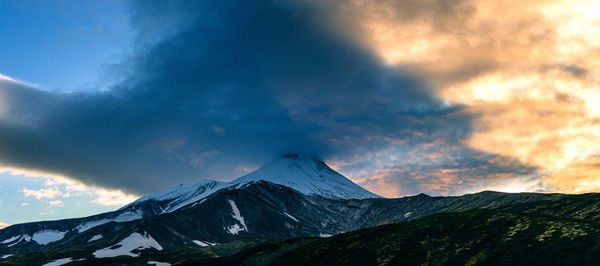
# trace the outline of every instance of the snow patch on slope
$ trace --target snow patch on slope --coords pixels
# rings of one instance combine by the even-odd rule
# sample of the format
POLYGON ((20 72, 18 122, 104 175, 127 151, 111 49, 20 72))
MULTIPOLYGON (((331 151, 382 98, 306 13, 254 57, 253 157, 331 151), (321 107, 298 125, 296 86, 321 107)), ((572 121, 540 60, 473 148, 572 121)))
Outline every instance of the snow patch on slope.
POLYGON ((170 263, 162 262, 153 261, 149 261, 146 263, 150 265, 163 266, 168 266, 172 265, 170 263))
POLYGON ((85 260, 83 259, 77 260, 73 260, 73 259, 69 257, 69 258, 58 259, 51 262, 47 263, 41 266, 58 266, 66 264, 71 262, 76 261, 85 260))
POLYGON ((141 219, 142 215, 141 211, 138 211, 134 212, 126 212, 122 213, 115 217, 110 219, 103 219, 91 221, 87 221, 74 228, 78 230, 79 234, 80 233, 84 232, 92 228, 111 222, 126 222, 141 219))
POLYGON ((228 230, 230 234, 237 235, 240 231, 244 231, 244 228, 237 224, 234 224, 234 225, 227 227, 227 232, 228 230))
POLYGON ((294 217, 286 212, 284 212, 285 215, 297 222, 299 222, 299 220, 298 220, 294 217))
POLYGON ((17 235, 19 236, 14 236, 10 238, 3 240, 5 241, 0 242, 0 244, 6 244, 14 241, 21 237, 21 235, 17 235))
MULTIPOLYGON (((8 245, 7 247, 11 247, 16 245, 20 243, 21 241, 26 240, 24 241, 29 242, 31 240, 31 236, 27 235, 20 235, 16 237, 19 237, 18 241, 17 241, 13 243, 8 245)), ((9 243, 8 241, 7 243, 9 243)))
POLYGON ((40 231, 33 234, 32 239, 36 242, 41 245, 45 245, 49 243, 58 241, 64 238, 64 237, 67 232, 65 232, 54 230, 42 230, 44 231, 40 231))
POLYGON ((231 226, 230 225, 227 229, 231 234, 236 235, 241 231, 247 231, 247 228, 245 222, 244 217, 241 216, 241 214, 234 201, 230 200, 228 200, 232 208, 232 217, 239 222, 239 224, 235 224, 231 226))
POLYGON ((218 245, 215 243, 207 242, 196 240, 192 240, 194 243, 200 246, 205 247, 209 246, 218 245))
POLYGON ((164 248, 146 232, 142 235, 136 232, 135 232, 121 241, 115 245, 99 250, 95 251, 93 254, 96 258, 100 258, 122 256, 138 257, 139 255, 132 252, 132 251, 153 248, 160 251, 164 248))
POLYGON ((100 234, 96 234, 98 235, 94 235, 91 239, 87 241, 88 243, 91 242, 98 240, 104 237, 100 234))
POLYGON ((4 255, 0 257, 0 259, 6 259, 10 257, 14 256, 14 254, 6 254, 8 255, 4 255))

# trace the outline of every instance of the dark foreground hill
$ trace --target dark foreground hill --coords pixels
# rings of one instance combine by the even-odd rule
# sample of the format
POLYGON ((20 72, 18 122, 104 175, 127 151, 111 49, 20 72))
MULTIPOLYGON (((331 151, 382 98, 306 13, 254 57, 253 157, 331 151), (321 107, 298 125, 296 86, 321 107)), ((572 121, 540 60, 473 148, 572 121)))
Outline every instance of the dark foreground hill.
POLYGON ((600 227, 594 223, 547 216, 520 214, 489 210, 475 210, 457 213, 439 214, 412 221, 398 224, 379 226, 321 239, 297 239, 258 246, 226 258, 208 260, 200 259, 181 261, 182 265, 204 264, 223 265, 472 265, 476 264, 511 265, 600 265, 600 227))
POLYGON ((495 209, 480 209, 451 213, 442 213, 402 223, 372 227, 339 235, 329 238, 306 238, 275 242, 257 246, 228 257, 213 259, 200 258, 181 261, 180 265, 191 265, 199 263, 217 265, 475 265, 600 265, 600 224, 597 218, 600 213, 600 197, 596 194, 567 196, 557 201, 536 201, 516 204, 495 209))

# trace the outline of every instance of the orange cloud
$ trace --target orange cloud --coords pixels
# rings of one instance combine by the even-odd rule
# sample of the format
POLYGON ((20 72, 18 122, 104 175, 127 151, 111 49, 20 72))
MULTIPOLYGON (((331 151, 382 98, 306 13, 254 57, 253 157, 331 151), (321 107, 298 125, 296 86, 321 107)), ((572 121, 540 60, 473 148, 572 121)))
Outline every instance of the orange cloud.
MULTIPOLYGON (((428 81, 440 99, 450 104, 463 105, 474 118, 474 132, 463 142, 475 149, 516 159, 525 164, 540 168, 544 185, 540 187, 536 181, 520 181, 518 177, 504 176, 505 183, 488 183, 489 188, 509 188, 506 190, 537 190, 542 187, 561 192, 579 192, 600 191, 600 79, 600 12, 600 2, 593 0, 478 1, 474 0, 452 1, 361 1, 357 0, 336 7, 332 17, 347 34, 381 57, 388 64, 412 70, 428 81)), ((431 174, 437 181, 425 184, 423 188, 432 191, 441 191, 453 179, 454 173, 443 170, 431 174)))
POLYGON ((403 194, 400 186, 397 186, 395 183, 391 182, 385 178, 386 173, 379 173, 370 177, 368 182, 363 183, 362 186, 368 190, 376 192, 378 195, 389 198, 394 198, 402 196, 403 194))
POLYGON ((11 225, 3 222, 0 222, 0 229, 2 229, 9 226, 11 225))

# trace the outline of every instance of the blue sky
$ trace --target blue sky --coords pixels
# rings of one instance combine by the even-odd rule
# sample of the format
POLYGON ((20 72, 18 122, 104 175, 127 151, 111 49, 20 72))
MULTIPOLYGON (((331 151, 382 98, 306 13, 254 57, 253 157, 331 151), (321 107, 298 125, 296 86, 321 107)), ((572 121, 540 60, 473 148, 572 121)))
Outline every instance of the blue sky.
POLYGON ((129 16, 127 12, 127 2, 114 0, 102 1, 1 1, 0 6, 0 35, 4 36, 0 46, 2 57, 0 64, 0 73, 35 85, 46 90, 78 90, 95 88, 102 83, 105 65, 118 62, 129 52, 133 37, 129 22, 129 16))
POLYGON ((390 1, 177 1, 130 0, 126 1, 0 1, 0 147, 0 224, 88 215, 120 207, 140 196, 183 183, 194 183, 202 179, 232 180, 282 155, 295 152, 318 157, 360 185, 382 196, 395 197, 425 193, 436 195, 456 195, 484 190, 582 193, 600 191, 600 108, 600 88, 597 83, 600 42, 600 2, 586 0, 502 1, 390 1))
POLYGON ((11 224, 29 221, 46 220, 53 220, 68 217, 80 217, 90 215, 115 209, 115 206, 107 206, 89 203, 98 197, 86 191, 77 192, 67 196, 63 194, 57 195, 53 195, 49 194, 45 197, 25 196, 24 191, 42 191, 45 189, 56 187, 58 191, 64 191, 66 186, 48 186, 46 179, 31 177, 27 177, 23 175, 15 175, 8 173, 0 173, 0 198, 2 202, 0 205, 0 213, 2 213, 2 222, 11 224))
MULTIPOLYGON (((126 1, 93 1, 0 1, 0 36, 4 36, 0 46, 0 74, 19 80, 43 90, 52 91, 74 91, 102 89, 108 82, 106 67, 119 62, 130 53, 134 37, 130 24, 126 1)), ((79 217, 115 209, 120 206, 90 203, 99 196, 88 191, 73 194, 68 197, 56 196, 48 198, 25 197, 23 189, 38 190, 47 189, 47 178, 32 178, 5 172, 0 174, 0 222, 12 224, 30 221, 59 219, 69 217, 79 217)), ((56 187, 65 192, 65 185, 56 187)))

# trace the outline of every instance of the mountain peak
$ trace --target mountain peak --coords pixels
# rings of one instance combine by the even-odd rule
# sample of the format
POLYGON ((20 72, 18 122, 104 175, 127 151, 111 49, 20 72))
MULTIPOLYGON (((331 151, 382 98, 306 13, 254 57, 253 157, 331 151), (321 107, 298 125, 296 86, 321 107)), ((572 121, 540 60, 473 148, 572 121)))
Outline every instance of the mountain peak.
POLYGON ((311 162, 325 164, 322 160, 312 156, 301 154, 293 153, 289 153, 291 154, 287 154, 277 160, 284 160, 303 161, 308 162, 313 161, 311 162))
POLYGON ((308 156, 296 154, 288 154, 270 163, 247 175, 240 177, 232 182, 237 183, 247 182, 255 180, 262 180, 290 187, 308 195, 318 195, 330 198, 375 198, 379 196, 359 186, 331 168, 321 160, 308 156))
POLYGON ((298 159, 298 154, 291 153, 293 154, 287 154, 282 157, 286 158, 295 160, 298 159))

